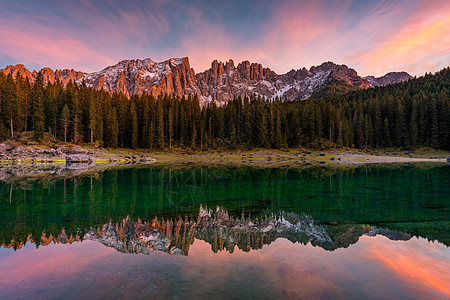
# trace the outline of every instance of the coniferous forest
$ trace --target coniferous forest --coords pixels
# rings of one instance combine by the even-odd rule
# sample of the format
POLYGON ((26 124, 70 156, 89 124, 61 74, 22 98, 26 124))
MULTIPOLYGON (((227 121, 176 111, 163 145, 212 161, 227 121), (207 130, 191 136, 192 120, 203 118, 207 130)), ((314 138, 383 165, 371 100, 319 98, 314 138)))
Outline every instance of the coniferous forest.
POLYGON ((393 147, 412 149, 421 146, 429 146, 442 149, 450 149, 450 67, 434 74, 427 74, 404 83, 356 91, 337 96, 289 102, 265 99, 258 96, 242 99, 235 99, 222 106, 202 105, 196 96, 181 98, 164 95, 156 97, 150 95, 134 96, 130 99, 121 94, 113 94, 70 83, 65 88, 61 83, 43 85, 42 75, 32 84, 24 79, 0 74, 0 140, 18 137, 23 131, 32 132, 36 141, 50 135, 60 140, 75 143, 95 143, 104 147, 115 147, 158 149, 170 149, 174 147, 184 147, 196 149, 232 148, 267 148, 308 147, 314 148, 345 147, 366 148, 393 147))

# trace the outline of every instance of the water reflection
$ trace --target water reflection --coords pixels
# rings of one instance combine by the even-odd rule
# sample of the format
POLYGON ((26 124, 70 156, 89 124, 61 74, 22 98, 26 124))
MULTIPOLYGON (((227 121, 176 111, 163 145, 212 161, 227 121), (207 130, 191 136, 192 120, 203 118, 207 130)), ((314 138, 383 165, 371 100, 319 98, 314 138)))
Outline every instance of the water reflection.
POLYGON ((157 251, 150 255, 124 255, 97 242, 87 241, 70 245, 52 245, 37 249, 27 246, 20 251, 13 252, 7 257, 0 256, 0 299, 30 298, 37 299, 86 299, 117 298, 146 299, 150 298, 211 299, 233 299, 254 298, 263 299, 334 298, 347 299, 351 298, 378 299, 394 298, 403 299, 446 299, 450 293, 447 283, 449 279, 450 255, 445 246, 416 238, 399 242, 390 240, 382 236, 370 237, 363 235, 358 243, 346 248, 330 252, 311 245, 292 244, 289 240, 281 238, 257 251, 246 252, 236 249, 232 255, 225 251, 212 253, 210 244, 197 239, 191 246, 189 256, 173 256, 157 251))
POLYGON ((28 242, 41 246, 46 246, 53 242, 55 244, 70 244, 84 240, 96 241, 123 253, 136 253, 149 254, 155 251, 159 251, 177 255, 188 255, 190 247, 196 239, 210 244, 213 252, 225 251, 232 253, 237 249, 246 252, 263 248, 264 245, 268 245, 280 238, 284 238, 294 243, 309 244, 331 251, 341 248, 345 248, 357 242, 363 234, 369 236, 383 235, 392 240, 408 241, 412 235, 368 225, 358 224, 334 226, 317 224, 312 217, 307 215, 283 212, 261 215, 256 218, 243 215, 239 218, 231 217, 226 210, 218 207, 214 210, 200 207, 197 218, 181 217, 174 219, 155 218, 151 221, 133 220, 127 218, 117 223, 111 222, 89 230, 83 235, 68 236, 64 229, 56 236, 43 234, 35 240, 30 234, 25 242, 18 243, 14 240, 8 245, 2 245, 6 248, 20 249, 28 242))
POLYGON ((11 179, 0 183, 0 299, 35 298, 47 299, 112 298, 189 298, 193 299, 230 298, 294 299, 303 298, 448 298, 450 292, 448 288, 450 261, 449 243, 450 175, 448 167, 398 166, 383 166, 343 169, 312 168, 307 170, 234 168, 174 168, 146 166, 110 170, 74 177, 11 179))
POLYGON ((354 243, 353 238, 369 232, 373 226, 438 241, 448 246, 450 242, 450 225, 448 214, 450 207, 450 173, 448 167, 384 166, 342 169, 313 168, 304 170, 290 169, 216 168, 171 168, 144 166, 110 170, 83 176, 64 178, 28 178, 0 184, 0 244, 17 249, 29 240, 41 246, 57 240, 69 243, 85 239, 87 232, 93 239, 92 227, 100 234, 104 227, 125 227, 139 232, 141 227, 152 227, 170 240, 169 246, 186 255, 193 236, 199 237, 204 232, 202 240, 211 241, 214 251, 222 250, 233 251, 234 245, 243 249, 257 249, 279 237, 284 237, 295 242, 310 243, 331 250, 354 243), (220 209, 206 214, 212 216, 207 220, 200 206, 220 209), (171 241, 174 234, 182 235, 186 245, 171 241), (227 236, 225 240, 213 237, 212 231, 218 232, 215 236, 227 236), (301 229, 296 237, 292 232, 297 228, 301 229), (327 240, 327 235, 319 236, 325 232, 334 239, 327 240), (288 223, 301 225, 288 227, 288 223))

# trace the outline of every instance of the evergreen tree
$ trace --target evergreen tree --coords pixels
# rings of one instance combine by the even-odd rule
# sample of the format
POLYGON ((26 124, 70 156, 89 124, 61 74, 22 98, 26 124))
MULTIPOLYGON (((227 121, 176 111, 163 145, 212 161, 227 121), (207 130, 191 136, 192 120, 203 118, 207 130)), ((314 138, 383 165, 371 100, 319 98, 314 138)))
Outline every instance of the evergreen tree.
POLYGON ((450 84, 450 67, 432 75, 416 78, 404 83, 357 91, 333 97, 286 102, 265 99, 259 96, 232 99, 226 104, 218 106, 214 103, 200 105, 197 95, 180 98, 162 94, 155 99, 152 95, 133 96, 129 98, 119 93, 110 94, 70 82, 65 86, 59 82, 43 84, 42 74, 38 74, 33 84, 21 77, 15 78, 0 73, 0 140, 17 136, 22 131, 32 131, 35 139, 42 139, 46 130, 60 140, 76 142, 98 142, 108 147, 170 147, 177 145, 194 148, 223 147, 239 148, 266 147, 276 148, 304 146, 311 147, 327 146, 368 148, 382 146, 386 147, 413 148, 423 145, 446 149, 450 149, 450 105, 448 88, 450 84))
POLYGON ((33 127, 34 135, 35 139, 40 140, 43 138, 44 134, 44 110, 43 112, 44 92, 43 81, 41 72, 39 72, 33 86, 32 102, 33 122, 33 127))
POLYGON ((130 112, 129 116, 130 116, 129 122, 130 120, 131 130, 131 142, 130 146, 134 149, 137 148, 138 144, 138 122, 137 115, 134 102, 132 101, 131 100, 130 108, 130 112))
POLYGON ((105 110, 104 121, 105 126, 104 127, 104 144, 106 147, 117 148, 118 146, 118 137, 119 127, 118 125, 116 109, 108 104, 105 110))
POLYGON ((62 125, 64 132, 64 142, 67 142, 67 138, 68 130, 70 119, 70 113, 67 104, 65 104, 62 111, 61 116, 62 125))
POLYGON ((6 79, 6 81, 2 91, 2 104, 3 120, 9 123, 4 127, 9 127, 10 131, 9 135, 13 138, 14 136, 14 125, 20 116, 20 108, 17 99, 14 81, 11 74, 9 74, 6 79))
POLYGON ((430 102, 430 142, 431 146, 436 148, 439 146, 438 133, 438 114, 436 106, 436 102, 434 97, 431 97, 430 102))
POLYGON ((414 98, 412 105, 412 109, 411 113, 409 130, 410 134, 410 138, 409 139, 411 147, 414 149, 418 146, 419 135, 418 131, 417 118, 418 111, 417 106, 417 102, 414 98))
POLYGON ((385 118, 384 123, 384 146, 388 147, 392 146, 392 142, 390 137, 390 133, 389 122, 387 118, 385 118))
POLYGON ((170 150, 172 148, 173 136, 173 128, 174 126, 173 121, 174 117, 173 114, 172 107, 169 107, 168 114, 168 145, 170 150))
POLYGON ((158 146, 162 149, 163 149, 165 145, 164 138, 165 140, 164 131, 164 117, 163 104, 162 97, 158 97, 157 110, 157 120, 158 140, 158 146))

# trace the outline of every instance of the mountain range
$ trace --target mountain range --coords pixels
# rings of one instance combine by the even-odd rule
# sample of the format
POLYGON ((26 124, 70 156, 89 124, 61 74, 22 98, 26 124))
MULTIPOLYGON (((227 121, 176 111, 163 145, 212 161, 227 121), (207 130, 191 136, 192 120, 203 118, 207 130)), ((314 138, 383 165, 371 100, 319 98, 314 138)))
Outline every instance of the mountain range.
MULTIPOLYGON (((66 69, 54 71, 47 67, 40 70, 43 77, 44 85, 59 81, 65 85, 70 81, 80 84, 84 82, 87 86, 98 90, 102 89, 110 93, 117 92, 129 97, 146 93, 156 96, 163 93, 179 96, 197 95, 202 103, 207 103, 213 101, 222 104, 233 98, 254 95, 259 95, 272 99, 277 97, 283 100, 289 100, 315 98, 354 90, 387 85, 406 81, 412 78, 407 72, 392 72, 380 77, 369 76, 361 77, 354 69, 331 62, 325 62, 318 66, 314 66, 309 69, 303 68, 290 71, 284 74, 278 74, 258 63, 242 62, 237 65, 231 59, 225 63, 214 60, 209 69, 201 73, 197 73, 190 67, 189 58, 183 58, 174 58, 161 62, 156 62, 148 58, 143 60, 135 59, 121 61, 98 72, 90 73, 66 69)), ((8 66, 0 71, 6 75, 11 74, 14 78, 19 75, 33 82, 38 77, 38 72, 29 70, 22 64, 8 66)))

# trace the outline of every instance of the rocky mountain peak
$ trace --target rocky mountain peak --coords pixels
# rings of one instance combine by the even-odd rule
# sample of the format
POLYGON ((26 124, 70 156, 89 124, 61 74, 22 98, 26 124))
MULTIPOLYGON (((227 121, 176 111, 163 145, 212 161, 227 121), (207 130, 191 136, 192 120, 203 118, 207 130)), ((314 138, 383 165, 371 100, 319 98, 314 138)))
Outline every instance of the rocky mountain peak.
MULTIPOLYGON (((9 65, 5 67, 2 71, 5 75, 7 75, 11 74, 12 77, 15 78, 18 76, 20 76, 29 80, 33 80, 35 76, 34 76, 32 72, 31 72, 22 64, 19 64, 15 65, 9 65)), ((35 71, 33 72, 37 74, 37 72, 35 71)))
MULTIPOLYGON (((40 72, 42 75, 44 85, 58 81, 66 85, 69 81, 76 82, 82 79, 86 73, 73 70, 63 69, 65 70, 57 70, 53 71, 50 67, 45 67, 40 70, 40 72)), ((18 76, 28 79, 31 83, 35 81, 39 73, 36 70, 30 71, 22 64, 18 64, 13 66, 11 65, 7 66, 5 69, 1 70, 5 75, 11 74, 15 79, 18 76)))
POLYGON ((232 59, 228 59, 230 60, 226 63, 225 68, 225 69, 228 73, 230 70, 234 70, 235 68, 234 61, 232 59))
MULTIPOLYGON (((156 62, 149 58, 123 60, 98 72, 86 73, 67 69, 54 71, 49 68, 42 68, 44 85, 58 81, 65 85, 70 81, 80 84, 84 82, 87 86, 98 90, 102 89, 110 93, 117 92, 122 93, 129 98, 133 95, 151 94, 157 96, 162 93, 180 96, 197 95, 203 103, 213 101, 222 104, 234 98, 249 96, 253 94, 273 99, 277 97, 284 100, 305 99, 315 96, 322 96, 321 92, 329 86, 338 84, 344 86, 343 90, 361 89, 401 82, 413 78, 405 72, 392 72, 378 78, 371 76, 361 78, 354 69, 329 61, 309 68, 294 69, 284 74, 278 74, 258 63, 252 63, 247 60, 240 62, 236 67, 233 59, 226 62, 215 60, 211 63, 211 68, 203 72, 195 74, 187 57, 169 59, 161 62, 156 62)), ((20 75, 32 82, 37 78, 37 71, 30 72, 22 63, 14 66, 9 65, 1 71, 6 75, 10 74, 15 78, 20 75)), ((337 90, 332 87, 331 91, 337 90)))
MULTIPOLYGON (((339 67, 340 65, 338 65, 330 61, 327 61, 318 66, 311 66, 309 72, 314 73, 318 71, 325 71, 323 72, 331 71, 339 67)), ((341 65, 342 67, 346 67, 348 66, 342 65, 341 65)))
POLYGON ((197 93, 196 89, 193 69, 191 69, 188 58, 174 58, 161 62, 155 62, 149 58, 142 60, 137 59, 129 60, 124 60, 113 66, 108 67, 99 72, 88 74, 82 78, 87 85, 96 89, 103 89, 109 92, 119 91, 128 97, 135 95, 141 95, 145 93, 152 94, 156 96, 163 93, 181 96, 197 93))

